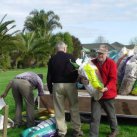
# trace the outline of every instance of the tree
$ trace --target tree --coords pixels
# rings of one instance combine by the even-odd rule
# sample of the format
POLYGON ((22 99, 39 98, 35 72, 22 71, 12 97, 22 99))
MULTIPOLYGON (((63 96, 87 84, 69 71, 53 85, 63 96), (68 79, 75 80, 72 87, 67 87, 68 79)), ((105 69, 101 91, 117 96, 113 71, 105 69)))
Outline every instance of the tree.
POLYGON ((10 48, 12 44, 13 47, 13 42, 15 39, 15 37, 13 35, 19 31, 15 31, 11 33, 8 32, 11 30, 15 27, 15 25, 11 25, 16 21, 13 20, 9 21, 5 21, 4 23, 4 20, 6 16, 6 15, 1 19, 0 24, 0 51, 1 53, 5 51, 7 51, 7 47, 9 47, 10 48))
POLYGON ((62 27, 59 21, 60 19, 58 15, 57 15, 52 11, 48 11, 47 13, 43 10, 38 11, 36 10, 35 10, 30 13, 30 14, 26 19, 24 26, 24 32, 34 32, 35 34, 35 40, 33 44, 35 45, 35 53, 34 55, 37 63, 41 61, 42 64, 46 64, 47 61, 50 55, 51 54, 53 53, 53 49, 52 34, 53 30, 57 28, 62 28, 62 27))
POLYGON ((34 43, 35 39, 35 32, 30 32, 28 33, 24 33, 26 34, 20 33, 19 38, 20 36, 20 44, 22 48, 22 51, 20 53, 21 58, 20 62, 22 59, 22 64, 25 68, 26 66, 29 67, 31 66, 31 63, 32 65, 35 59, 34 54, 35 41, 34 43))
POLYGON ((19 31, 13 31, 11 34, 10 32, 14 27, 15 29, 15 25, 11 25, 16 21, 12 20, 8 21, 4 21, 4 20, 7 15, 3 15, 5 16, 1 19, 0 24, 0 60, 1 68, 5 69, 10 67, 10 55, 9 57, 10 52, 12 52, 13 51, 15 47, 13 46, 15 46, 14 43, 16 39, 16 37, 14 36, 12 36, 18 32, 19 31))
POLYGON ((68 53, 72 53, 74 49, 73 44, 72 36, 67 32, 63 33, 59 32, 61 33, 56 33, 58 34, 54 35, 52 39, 53 39, 54 43, 53 42, 54 46, 57 42, 62 41, 66 43, 68 47, 67 50, 68 53))
POLYGON ((78 38, 77 38, 73 36, 72 37, 74 50, 73 51, 73 55, 75 59, 76 57, 76 59, 81 56, 81 52, 82 48, 81 43, 78 38))
POLYGON ((130 44, 136 46, 137 46, 137 37, 133 37, 135 38, 131 39, 130 44))
POLYGON ((32 10, 34 11, 30 12, 30 14, 26 19, 24 26, 24 30, 30 31, 30 32, 34 31, 40 36, 38 37, 45 36, 46 36, 52 33, 53 30, 57 28, 62 28, 62 26, 59 21, 60 19, 58 15, 57 15, 52 11, 48 11, 47 13, 43 10, 37 11, 39 10, 32 10))
POLYGON ((13 64, 14 62, 15 67, 20 66, 25 67, 29 67, 42 65, 45 66, 47 62, 47 59, 52 52, 53 47, 52 49, 51 41, 50 43, 48 38, 48 40, 45 38, 41 37, 37 37, 36 33, 34 32, 29 32, 25 33, 21 33, 17 35, 18 39, 19 39, 17 44, 16 42, 17 48, 12 56, 13 64))
POLYGON ((95 43, 108 43, 108 41, 104 38, 106 37, 100 36, 99 35, 95 41, 95 43))

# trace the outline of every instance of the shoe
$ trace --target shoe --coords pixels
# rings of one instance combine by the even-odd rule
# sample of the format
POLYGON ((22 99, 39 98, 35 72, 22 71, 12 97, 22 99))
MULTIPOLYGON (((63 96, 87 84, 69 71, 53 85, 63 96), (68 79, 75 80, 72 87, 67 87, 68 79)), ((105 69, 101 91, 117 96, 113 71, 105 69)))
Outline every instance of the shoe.
POLYGON ((65 135, 57 132, 54 137, 65 137, 65 135))
POLYGON ((118 131, 114 131, 110 133, 107 137, 116 137, 117 136, 119 132, 118 131))
POLYGON ((63 134, 61 134, 56 137, 65 137, 65 135, 63 134))
POLYGON ((15 124, 14 124, 13 128, 20 128, 22 126, 15 124))
POLYGON ((72 133, 72 137, 82 137, 84 135, 83 132, 84 131, 79 131, 73 130, 72 133))
POLYGON ((21 122, 20 124, 15 123, 13 127, 14 128, 21 128, 22 126, 26 126, 26 123, 25 122, 21 122))

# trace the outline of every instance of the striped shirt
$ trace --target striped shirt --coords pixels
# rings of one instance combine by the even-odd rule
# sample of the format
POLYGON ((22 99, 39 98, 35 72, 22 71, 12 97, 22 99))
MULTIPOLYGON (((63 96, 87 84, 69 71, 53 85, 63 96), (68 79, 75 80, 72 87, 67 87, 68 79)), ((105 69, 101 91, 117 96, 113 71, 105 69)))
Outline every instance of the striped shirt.
POLYGON ((43 89, 43 83, 41 79, 36 73, 32 72, 25 72, 21 74, 20 74, 15 77, 17 79, 21 79, 28 80, 34 87, 38 89, 38 95, 40 96, 44 94, 43 89))

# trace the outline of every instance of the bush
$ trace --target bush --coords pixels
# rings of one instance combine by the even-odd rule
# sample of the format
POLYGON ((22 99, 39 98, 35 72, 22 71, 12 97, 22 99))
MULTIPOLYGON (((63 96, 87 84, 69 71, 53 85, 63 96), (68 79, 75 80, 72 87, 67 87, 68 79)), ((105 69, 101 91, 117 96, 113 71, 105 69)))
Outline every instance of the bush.
POLYGON ((5 70, 11 68, 11 59, 9 55, 4 55, 0 57, 0 69, 5 70))

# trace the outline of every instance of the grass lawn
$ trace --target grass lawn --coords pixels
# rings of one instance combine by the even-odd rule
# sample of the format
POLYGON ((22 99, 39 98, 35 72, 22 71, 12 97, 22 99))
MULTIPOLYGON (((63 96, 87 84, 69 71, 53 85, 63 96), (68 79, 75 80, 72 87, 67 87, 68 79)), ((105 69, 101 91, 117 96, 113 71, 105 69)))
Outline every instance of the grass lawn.
MULTIPOLYGON (((19 74, 20 73, 28 71, 32 71, 34 72, 43 74, 44 78, 43 81, 45 84, 46 80, 46 72, 47 72, 46 68, 33 68, 31 69, 20 69, 16 70, 4 71, 5 72, 0 71, 0 95, 3 92, 6 86, 11 79, 15 77, 15 75, 19 74)), ((118 118, 120 133, 118 137, 137 137, 137 119, 128 119, 118 118)), ((5 101, 9 106, 9 118, 13 119, 14 118, 15 110, 15 106, 13 98, 11 92, 9 92, 9 93, 5 99, 5 101)), ((106 137, 106 134, 111 131, 110 130, 106 118, 103 118, 102 122, 101 120, 100 131, 100 136, 98 137, 106 137)), ((8 129, 8 137, 19 137, 21 133, 25 128, 26 127, 21 127, 23 128, 12 128, 8 129)), ((89 124, 85 123, 82 123, 82 129, 85 135, 84 136, 84 137, 88 137, 89 135, 89 124)), ((68 137, 71 137, 71 132, 70 128, 71 126, 69 122, 68 123, 68 137)), ((0 111, 1 113, 3 112, 1 111, 0 111)))

